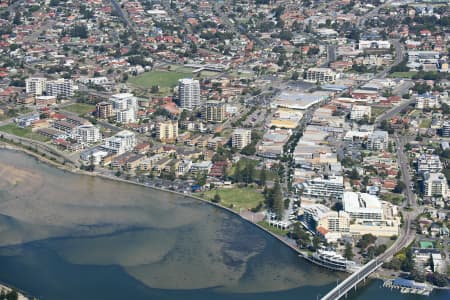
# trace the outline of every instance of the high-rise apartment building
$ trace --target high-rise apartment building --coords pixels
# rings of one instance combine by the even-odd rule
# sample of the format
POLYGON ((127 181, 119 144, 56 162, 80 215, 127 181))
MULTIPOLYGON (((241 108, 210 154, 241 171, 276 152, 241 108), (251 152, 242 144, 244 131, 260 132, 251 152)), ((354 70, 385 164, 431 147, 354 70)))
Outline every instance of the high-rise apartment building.
POLYGON ((251 130, 245 129, 236 129, 233 131, 232 138, 232 147, 240 150, 244 148, 251 143, 251 130))
POLYGON ((198 80, 190 79, 187 78, 179 80, 178 85, 179 99, 181 108, 192 109, 201 106, 200 89, 200 84, 198 80))
POLYGON ((203 114, 203 119, 208 122, 214 122, 219 123, 224 121, 225 117, 225 103, 218 101, 207 101, 204 107, 203 114))

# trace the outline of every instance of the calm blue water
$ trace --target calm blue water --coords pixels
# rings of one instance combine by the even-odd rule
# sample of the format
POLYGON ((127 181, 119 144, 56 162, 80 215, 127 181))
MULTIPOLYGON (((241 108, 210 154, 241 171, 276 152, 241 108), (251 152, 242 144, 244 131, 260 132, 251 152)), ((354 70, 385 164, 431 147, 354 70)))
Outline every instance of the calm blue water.
MULTIPOLYGON (((20 288, 41 299, 59 300, 82 299, 292 299, 314 299, 330 290, 337 280, 343 280, 343 274, 326 271, 303 261, 291 250, 269 235, 228 213, 203 203, 194 200, 130 185, 84 176, 78 176, 49 167, 25 155, 8 151, 0 151, 0 281, 20 288)), ((416 297, 404 297, 399 293, 379 288, 380 282, 373 281, 348 299, 420 299, 416 297)), ((447 293, 434 296, 428 299, 450 299, 447 293)))

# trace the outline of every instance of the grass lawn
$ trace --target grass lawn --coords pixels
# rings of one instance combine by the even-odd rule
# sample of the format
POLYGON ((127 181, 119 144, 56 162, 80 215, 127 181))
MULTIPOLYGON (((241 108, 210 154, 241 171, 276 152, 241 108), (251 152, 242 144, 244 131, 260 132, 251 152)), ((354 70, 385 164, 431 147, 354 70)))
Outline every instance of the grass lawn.
POLYGON ((414 71, 409 71, 411 72, 395 72, 389 75, 389 77, 398 78, 409 78, 409 79, 416 74, 418 73, 414 71))
POLYGON ((252 188, 247 187, 245 188, 234 188, 220 189, 208 191, 204 193, 203 198, 208 200, 212 200, 217 192, 221 199, 220 204, 226 207, 232 207, 232 209, 239 212, 240 209, 251 209, 256 207, 265 200, 264 199, 263 195, 259 192, 252 188))
POLYGON ((420 125, 420 128, 429 128, 431 124, 432 120, 430 119, 423 119, 420 125))
POLYGON ((262 221, 257 224, 264 228, 273 233, 282 236, 287 236, 285 235, 289 232, 287 230, 283 230, 275 227, 274 226, 270 226, 268 222, 264 221, 262 221))
POLYGON ((5 125, 0 127, 0 131, 1 131, 21 137, 27 138, 39 141, 46 142, 50 140, 50 139, 41 135, 37 133, 32 132, 31 128, 30 127, 22 128, 19 127, 14 124, 8 124, 10 125, 5 125))
POLYGON ((392 193, 386 193, 381 195, 381 199, 392 203, 395 205, 399 205, 403 202, 404 198, 404 196, 400 194, 392 193))
POLYGON ((190 72, 168 71, 152 71, 150 72, 146 72, 142 74, 135 77, 130 77, 128 82, 142 88, 146 88, 150 89, 153 86, 158 86, 161 88, 172 88, 176 86, 179 79, 193 77, 193 74, 190 72))
POLYGON ((91 112, 95 110, 95 106, 93 105, 82 103, 75 103, 62 108, 64 110, 66 110, 74 113, 80 115, 84 115, 91 112))
POLYGON ((376 118, 377 117, 387 110, 387 108, 383 107, 372 107, 372 117, 376 118))

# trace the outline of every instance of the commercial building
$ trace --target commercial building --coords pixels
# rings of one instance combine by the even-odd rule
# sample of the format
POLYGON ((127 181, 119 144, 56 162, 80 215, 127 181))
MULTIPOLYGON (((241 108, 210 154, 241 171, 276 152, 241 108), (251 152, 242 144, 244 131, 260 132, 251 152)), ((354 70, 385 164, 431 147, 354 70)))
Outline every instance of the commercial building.
POLYGON ((389 41, 385 40, 360 40, 359 43, 359 48, 360 50, 371 49, 390 49, 391 44, 390 43, 389 41))
POLYGON ((158 122, 156 128, 156 136, 160 141, 165 142, 174 142, 178 136, 178 121, 164 121, 162 122, 158 122))
POLYGON ((326 83, 334 82, 337 78, 337 74, 330 68, 311 68, 307 70, 306 79, 305 81, 313 82, 326 83))
POLYGON ((321 199, 322 200, 342 200, 344 187, 343 176, 330 176, 326 178, 319 177, 309 180, 302 184, 303 191, 303 195, 308 197, 321 199))
POLYGON ((94 143, 99 141, 101 140, 101 136, 100 129, 97 127, 93 125, 83 125, 76 127, 75 132, 78 142, 90 143, 94 143))
POLYGON ((100 119, 107 119, 113 116, 114 115, 113 110, 113 104, 109 102, 101 102, 96 105, 96 116, 100 119))
POLYGON ((47 79, 38 77, 32 77, 34 78, 29 78, 25 80, 26 88, 26 93, 35 96, 39 96, 43 95, 46 89, 47 79))
POLYGON ((225 117, 225 104, 224 102, 216 101, 207 101, 204 107, 203 114, 203 119, 207 122, 219 123, 224 121, 225 117))
POLYGON ((247 129, 236 129, 233 131, 232 138, 232 147, 240 150, 244 148, 251 143, 251 130, 247 129))
POLYGON ((342 211, 336 212, 338 211, 330 211, 322 215, 318 222, 318 227, 321 227, 331 232, 346 233, 350 232, 350 217, 347 212, 342 211))
POLYGON ((389 139, 388 132, 384 131, 375 131, 369 135, 368 138, 367 145, 367 149, 374 151, 385 150, 388 148, 389 139))
POLYGON ((447 182, 447 180, 444 174, 440 173, 425 173, 424 175, 424 179, 423 183, 424 187, 424 196, 429 197, 438 197, 447 198, 449 195, 449 190, 447 182))
POLYGON ((197 107, 201 106, 200 89, 200 84, 198 80, 186 78, 184 79, 180 79, 178 83, 178 91, 179 95, 180 107, 186 109, 193 109, 197 107))
POLYGON ((56 80, 51 81, 47 81, 46 88, 46 95, 51 96, 70 97, 74 95, 74 89, 75 89, 73 80, 61 78, 56 80))
POLYGON ((128 151, 132 151, 136 145, 136 138, 135 133, 127 130, 123 130, 113 136, 106 139, 105 140, 102 146, 102 148, 111 153, 117 154, 121 154, 128 151))
POLYGON ((288 129, 270 129, 264 133, 263 137, 257 149, 257 155, 263 157, 272 158, 276 158, 282 156, 284 152, 284 147, 287 142, 292 134, 292 130, 288 129))
POLYGON ((352 219, 377 220, 383 220, 383 209, 380 201, 377 196, 372 195, 365 193, 348 192, 344 192, 343 201, 343 207, 344 211, 348 213, 352 219))
POLYGON ((362 120, 366 117, 368 119, 372 118, 371 117, 371 108, 370 106, 360 105, 353 105, 351 110, 350 119, 356 121, 362 120))

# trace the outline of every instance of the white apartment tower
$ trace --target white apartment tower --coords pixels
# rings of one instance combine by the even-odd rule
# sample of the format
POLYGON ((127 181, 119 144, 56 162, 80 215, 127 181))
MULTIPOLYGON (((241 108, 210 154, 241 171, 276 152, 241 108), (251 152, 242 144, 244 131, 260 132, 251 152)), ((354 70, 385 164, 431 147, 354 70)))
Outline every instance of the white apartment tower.
POLYGON ((178 83, 178 88, 180 104, 181 108, 192 109, 201 106, 200 91, 200 84, 198 80, 186 78, 184 79, 180 79, 178 83))
POLYGON ((46 85, 46 94, 49 96, 55 96, 70 97, 74 95, 74 85, 73 81, 74 80, 61 78, 61 79, 54 80, 52 81, 48 81, 46 85))
POLYGON ((47 79, 46 78, 32 77, 34 78, 29 78, 25 80, 26 86, 26 93, 35 96, 40 96, 44 94, 46 87, 47 83, 47 79))
POLYGON ((232 147, 240 150, 244 148, 251 143, 251 130, 245 129, 236 129, 233 131, 232 138, 232 147))

